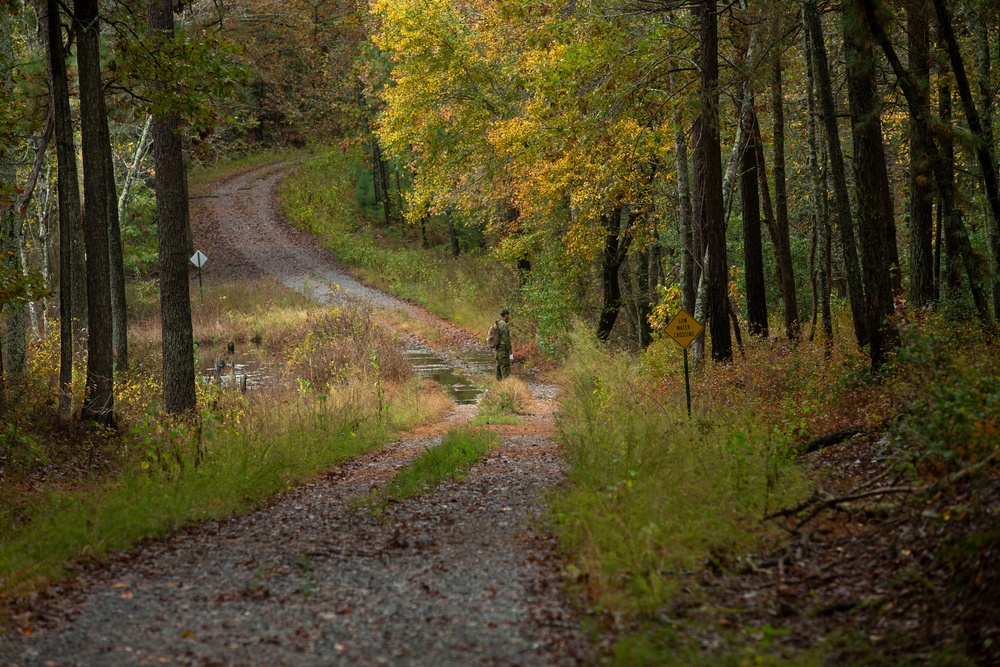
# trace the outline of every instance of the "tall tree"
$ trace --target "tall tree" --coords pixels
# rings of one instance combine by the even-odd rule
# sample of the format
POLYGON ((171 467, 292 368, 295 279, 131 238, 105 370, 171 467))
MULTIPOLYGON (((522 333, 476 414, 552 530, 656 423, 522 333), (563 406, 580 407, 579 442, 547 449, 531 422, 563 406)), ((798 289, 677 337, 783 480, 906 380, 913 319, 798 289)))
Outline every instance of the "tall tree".
POLYGON ((854 152, 854 166, 858 227, 864 276, 864 293, 870 358, 873 368, 878 369, 883 365, 887 351, 895 345, 897 337, 890 319, 893 309, 889 245, 886 241, 887 228, 892 227, 891 218, 887 221, 883 204, 883 190, 888 188, 879 110, 875 86, 875 56, 873 42, 860 8, 854 0, 844 0, 844 36, 854 152))
POLYGON ((817 314, 822 316, 821 324, 827 353, 831 350, 833 333, 832 322, 829 266, 830 248, 830 237, 826 215, 826 192, 821 166, 819 146, 818 116, 815 103, 815 74, 812 41, 807 30, 803 39, 803 46, 806 74, 808 163, 811 183, 810 210, 813 231, 812 276, 814 300, 813 331, 817 314))
MULTIPOLYGON (((909 211, 910 232, 909 237, 910 273, 909 300, 917 308, 925 306, 934 301, 933 230, 933 196, 932 177, 927 164, 927 156, 922 150, 915 129, 911 127, 909 134, 909 192, 910 196, 909 211)), ((923 113, 930 116, 930 74, 929 25, 926 0, 911 0, 907 5, 907 31, 909 42, 909 67, 917 83, 918 100, 923 113)))
POLYGON ((835 206, 847 281, 855 334, 859 346, 867 346, 869 337, 862 280, 845 171, 845 164, 840 140, 832 82, 821 21, 815 0, 804 0, 802 7, 804 25, 809 37, 819 104, 828 147, 833 183, 835 206))
MULTIPOLYGON (((774 57, 772 63, 771 98, 773 125, 773 163, 775 226, 775 252, 784 310, 785 334, 791 340, 798 340, 800 333, 800 327, 795 280, 791 251, 787 197, 785 154, 785 128, 783 90, 783 68, 780 50, 774 57)), ((758 141, 758 157, 763 155, 763 147, 758 141)))
POLYGON ((701 182, 700 225, 704 231, 708 255, 707 278, 707 297, 709 309, 709 331, 712 341, 712 358, 717 361, 729 361, 733 354, 728 311, 728 264, 726 242, 726 225, 723 200, 719 106, 718 15, 717 0, 703 0, 696 6, 699 22, 700 50, 699 59, 701 87, 700 92, 700 137, 697 145, 699 169, 697 175, 701 182))
POLYGON ((949 73, 946 65, 941 65, 939 74, 938 91, 938 115, 942 129, 940 139, 941 143, 942 175, 935 174, 938 198, 939 237, 944 247, 944 260, 940 259, 940 249, 937 263, 940 273, 943 265, 943 276, 938 275, 939 291, 949 298, 955 298, 961 287, 961 266, 960 241, 954 236, 955 226, 946 224, 944 209, 945 189, 954 200, 956 191, 955 165, 956 157, 953 124, 952 90, 949 81, 949 73))
MULTIPOLYGON (((178 113, 170 108, 166 98, 153 111, 152 131, 154 146, 156 202, 157 206, 159 271, 163 365, 163 402, 165 411, 172 414, 192 413, 196 405, 193 332, 191 318, 187 239, 190 226, 187 177, 184 163, 178 113)), ((173 4, 171 0, 150 0, 148 6, 148 25, 155 52, 174 38, 173 4)), ((168 98, 170 93, 161 82, 153 82, 158 93, 168 98)), ((168 68, 170 63, 162 59, 159 67, 168 68)))
POLYGON ((107 146, 110 141, 100 67, 100 42, 98 0, 75 0, 74 5, 78 44, 78 56, 80 87, 81 135, 84 175, 84 222, 86 253, 88 307, 87 369, 86 388, 82 417, 108 427, 114 425, 114 392, 113 381, 114 359, 112 339, 110 273, 108 240, 109 230, 109 203, 113 197, 108 193, 107 164, 107 146))
POLYGON ((109 264, 113 347, 116 367, 120 371, 127 370, 129 365, 127 319, 127 305, 125 287, 124 252, 122 242, 117 190, 114 171, 112 147, 109 141, 106 146, 104 160, 107 171, 106 176, 107 181, 106 188, 108 197, 107 210, 109 219, 108 230, 109 264))
MULTIPOLYGON (((24 273, 24 267, 21 260, 22 228, 14 207, 15 196, 16 158, 13 145, 4 140, 0 150, 0 237, 0 269, 17 281, 24 273)), ((26 367, 27 342, 25 331, 26 308, 24 304, 12 301, 5 304, 0 301, 0 311, 5 317, 7 328, 7 360, 6 371, 12 376, 22 375, 26 367)), ((7 7, 0 7, 0 95, 6 100, 12 99, 14 86, 14 61, 12 25, 13 19, 7 7)))
MULTIPOLYGON (((973 7, 971 25, 975 37, 976 47, 977 77, 978 94, 982 120, 982 140, 996 165, 996 152, 993 129, 994 111, 995 101, 991 73, 990 30, 988 10, 984 7, 973 7)), ((1000 320, 1000 259, 995 252, 991 254, 993 281, 992 291, 994 316, 1000 320)), ((989 247, 995 248, 997 243, 998 223, 994 219, 994 224, 987 227, 989 247)))
POLYGON ((741 195, 744 259, 744 269, 749 336, 768 337, 768 323, 761 229, 760 200, 756 137, 759 133, 753 126, 756 122, 756 115, 753 111, 752 95, 747 83, 743 103, 746 108, 741 115, 740 185, 741 195))
POLYGON ((57 409, 61 420, 69 420, 71 407, 71 388, 73 369, 73 281, 76 277, 73 271, 72 252, 74 243, 73 232, 80 227, 80 198, 74 137, 58 0, 46 0, 44 19, 48 61, 50 94, 56 144, 60 250, 59 254, 60 276, 59 292, 60 308, 60 395, 57 409))

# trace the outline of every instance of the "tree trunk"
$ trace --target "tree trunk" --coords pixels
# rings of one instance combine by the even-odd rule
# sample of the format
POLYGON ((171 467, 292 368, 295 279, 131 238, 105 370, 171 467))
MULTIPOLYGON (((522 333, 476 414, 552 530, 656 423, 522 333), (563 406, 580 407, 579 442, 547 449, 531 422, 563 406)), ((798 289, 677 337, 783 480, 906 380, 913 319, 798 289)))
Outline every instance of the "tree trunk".
POLYGON ((830 304, 830 276, 828 271, 830 254, 830 237, 825 212, 826 197, 819 153, 819 136, 815 98, 814 60, 812 56, 812 41, 807 32, 804 37, 804 47, 807 82, 807 115, 808 159, 811 182, 810 208, 815 246, 814 262, 811 268, 814 296, 814 323, 817 310, 822 318, 821 324, 827 351, 832 344, 832 314, 830 304))
POLYGON ((836 211, 855 332, 858 345, 862 347, 868 344, 869 336, 866 326, 866 315, 862 279, 846 179, 845 164, 841 147, 832 85, 821 22, 815 0, 803 0, 803 21, 810 38, 815 80, 831 164, 836 211))
POLYGON ((859 0, 875 39, 887 57, 905 97, 924 150, 928 156, 929 164, 935 176, 944 209, 944 222, 953 235, 961 254, 978 316, 986 329, 993 332, 993 325, 986 297, 983 290, 983 279, 977 256, 973 249, 960 213, 954 200, 954 194, 947 186, 948 175, 943 161, 931 134, 929 119, 924 113, 920 105, 918 86, 911 74, 901 64, 893 46, 879 20, 872 0, 859 0))
POLYGON ((680 279, 682 308, 689 313, 693 313, 695 299, 696 277, 696 248, 694 247, 693 216, 691 201, 687 147, 681 114, 677 113, 673 119, 674 139, 676 155, 676 166, 679 209, 680 279))
POLYGON ((858 228, 864 277, 864 293, 870 358, 873 370, 881 369, 887 352, 896 345, 898 338, 890 319, 894 309, 888 245, 886 241, 886 230, 893 222, 885 220, 882 178, 887 182, 882 133, 875 84, 875 55, 871 37, 855 0, 845 0, 844 42, 847 65, 847 79, 851 112, 858 228))
POLYGON ((729 361, 733 353, 726 305, 728 297, 728 269, 725 214, 723 203, 721 153, 721 144, 719 130, 719 86, 717 0, 703 0, 698 6, 700 42, 701 114, 701 136, 698 146, 700 157, 703 201, 700 222, 705 234, 709 263, 707 267, 707 298, 710 310, 709 332, 712 338, 712 356, 715 361, 729 361))
MULTIPOLYGON (((910 172, 909 180, 910 202, 910 275, 909 298, 914 307, 920 308, 929 304, 935 299, 934 286, 933 232, 933 189, 926 155, 920 148, 920 143, 911 122, 909 138, 910 172)), ((909 42, 909 68, 918 83, 919 104, 926 115, 930 114, 929 88, 930 84, 929 28, 926 10, 926 0, 911 0, 907 9, 907 18, 909 42)))
POLYGON ((948 225, 944 218, 943 189, 947 189, 951 197, 955 197, 955 164, 954 131, 952 127, 952 95, 950 86, 945 83, 940 83, 938 89, 938 114, 943 128, 941 137, 942 145, 941 151, 943 172, 942 179, 938 184, 939 209, 942 211, 941 224, 943 228, 944 252, 943 268, 944 276, 941 281, 943 285, 942 293, 949 298, 954 298, 959 292, 961 285, 961 260, 958 239, 953 236, 954 228, 948 225))
MULTIPOLYGON (((188 266, 188 257, 183 241, 189 222, 188 189, 178 114, 167 112, 161 117, 154 116, 152 126, 156 178, 155 184, 159 232, 158 243, 163 359, 163 407, 166 412, 174 414, 194 413, 196 405, 195 380, 188 266)), ((155 45, 174 36, 173 3, 169 0, 150 0, 148 7, 148 26, 155 45)), ((170 63, 162 62, 161 67, 168 67, 170 63)))
POLYGON ((108 240, 110 218, 108 208, 111 197, 107 189, 108 182, 106 158, 109 139, 100 67, 98 0, 75 0, 74 7, 78 38, 78 56, 80 89, 81 131, 84 174, 84 222, 86 255, 88 306, 88 347, 86 389, 82 416, 85 421, 93 421, 105 426, 114 426, 113 356, 111 308, 110 271, 108 240))
MULTIPOLYGON (((1000 261, 1000 192, 1000 187, 991 146, 987 143, 985 131, 973 98, 970 84, 966 73, 962 56, 952 27, 951 18, 944 0, 933 0, 940 34, 944 39, 968 126, 975 142, 975 150, 978 161, 991 215, 988 224, 990 242, 989 253, 991 262, 995 267, 1000 261)), ((1000 288, 1000 277, 994 276, 994 302, 1000 305, 1000 296, 997 296, 997 288, 1000 288)))
POLYGON ((610 213, 604 213, 601 217, 605 232, 605 244, 602 260, 602 274, 603 302, 596 333, 600 340, 607 341, 613 328, 622 305, 622 299, 619 276, 620 270, 625 261, 632 238, 631 230, 633 214, 625 209, 619 204, 612 209, 610 213), (623 225, 622 217, 626 218, 623 225))
POLYGON ((446 217, 448 225, 449 234, 453 257, 458 258, 460 254, 460 246, 456 227, 450 209, 446 211, 446 217))
MULTIPOLYGON (((985 17, 980 10, 973 15, 972 27, 976 41, 977 81, 982 120, 982 140, 996 164, 996 155, 993 129, 994 105, 993 85, 991 80, 990 31, 985 17)), ((995 253, 991 253, 991 272, 993 276, 992 292, 994 317, 1000 319, 1000 260, 995 253)), ((1000 232, 998 222, 994 217, 994 224, 987 226, 988 246, 996 249, 1000 232)))
MULTIPOLYGON (((24 267, 21 261, 22 229, 15 211, 16 161, 13 146, 5 139, 0 146, 0 237, 0 265, 12 276, 24 275, 24 267)), ((22 304, 5 304, 0 300, 0 311, 5 317, 7 328, 7 348, 8 360, 6 371, 13 377, 22 376, 26 368, 27 342, 25 332, 26 307, 22 304)), ((13 92, 14 81, 12 77, 14 60, 12 26, 12 19, 5 8, 0 18, 0 96, 9 100, 13 92)))
POLYGON ((747 315, 749 336, 765 338, 769 335, 761 233, 761 224, 756 134, 752 125, 756 120, 752 110, 753 106, 752 97, 747 83, 743 105, 746 109, 741 116, 741 127, 742 142, 740 162, 740 178, 747 315))
POLYGON ((70 418, 72 396, 70 392, 73 370, 73 331, 74 295, 73 282, 77 277, 73 270, 73 231, 80 227, 80 198, 73 127, 60 20, 58 0, 46 0, 45 29, 44 33, 47 46, 50 91, 57 157, 57 184, 59 213, 60 267, 59 297, 60 301, 60 367, 58 415, 63 422, 70 418))
POLYGON ((113 157, 110 142, 105 147, 106 153, 105 157, 108 201, 107 206, 109 220, 108 233, 112 325, 115 362, 117 370, 126 371, 129 367, 127 324, 127 304, 125 290, 125 282, 124 259, 119 215, 118 196, 114 171, 113 157))
MULTIPOLYGON (((785 158, 784 154, 785 128, 783 101, 783 76, 780 52, 773 60, 771 96, 773 119, 773 168, 776 235, 773 240, 784 311, 785 333, 789 340, 798 340, 800 333, 800 326, 794 272, 791 253, 787 199, 785 158)), ((766 185, 766 174, 764 169, 762 141, 757 140, 760 174, 766 185)))

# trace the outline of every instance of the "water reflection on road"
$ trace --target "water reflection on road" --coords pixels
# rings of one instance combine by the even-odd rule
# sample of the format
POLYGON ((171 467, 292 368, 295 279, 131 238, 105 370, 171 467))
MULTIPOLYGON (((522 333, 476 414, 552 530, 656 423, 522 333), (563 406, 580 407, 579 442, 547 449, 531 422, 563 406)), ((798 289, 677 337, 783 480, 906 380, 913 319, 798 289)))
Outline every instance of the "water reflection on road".
POLYGON ((492 373, 494 362, 492 354, 486 351, 467 351, 460 354, 457 364, 446 360, 426 348, 411 348, 404 351, 417 376, 431 379, 440 384, 457 405, 475 404, 485 389, 484 384, 473 379, 492 373))

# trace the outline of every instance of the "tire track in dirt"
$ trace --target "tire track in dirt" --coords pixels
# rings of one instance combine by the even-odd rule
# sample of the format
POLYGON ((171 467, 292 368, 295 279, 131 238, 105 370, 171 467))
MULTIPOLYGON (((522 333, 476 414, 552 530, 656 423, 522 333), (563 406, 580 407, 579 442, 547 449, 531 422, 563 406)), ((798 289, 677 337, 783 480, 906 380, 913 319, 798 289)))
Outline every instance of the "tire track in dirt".
MULTIPOLYGON (((380 517, 350 509, 352 499, 383 484, 405 463, 439 440, 443 431, 472 417, 474 406, 457 407, 442 423, 422 428, 382 450, 347 462, 316 481, 277 497, 260 511, 187 529, 80 572, 70 592, 39 604, 31 621, 36 630, 31 636, 0 634, 0 664, 15 665, 575 665, 590 661, 589 647, 564 596, 554 541, 534 527, 542 511, 545 492, 564 478, 564 463, 552 438, 552 387, 532 382, 536 397, 523 425, 498 428, 504 445, 472 470, 464 481, 445 483, 436 493, 392 505, 380 517)), ((313 297, 362 299, 383 308, 416 308, 366 287, 345 273, 308 237, 284 225, 276 213, 274 191, 284 171, 271 166, 225 180, 198 209, 197 238, 215 253, 219 271, 275 273, 286 285, 309 288, 309 275, 316 280, 313 297), (339 284, 324 297, 320 284, 339 284)))

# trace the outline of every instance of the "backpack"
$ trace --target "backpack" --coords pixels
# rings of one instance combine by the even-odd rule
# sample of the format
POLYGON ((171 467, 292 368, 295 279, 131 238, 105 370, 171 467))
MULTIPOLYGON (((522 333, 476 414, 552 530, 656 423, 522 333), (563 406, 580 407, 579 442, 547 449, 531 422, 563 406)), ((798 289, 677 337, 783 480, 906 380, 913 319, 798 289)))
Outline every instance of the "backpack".
POLYGON ((496 320, 490 327, 487 334, 486 343, 489 348, 496 349, 500 342, 499 320, 496 320))

